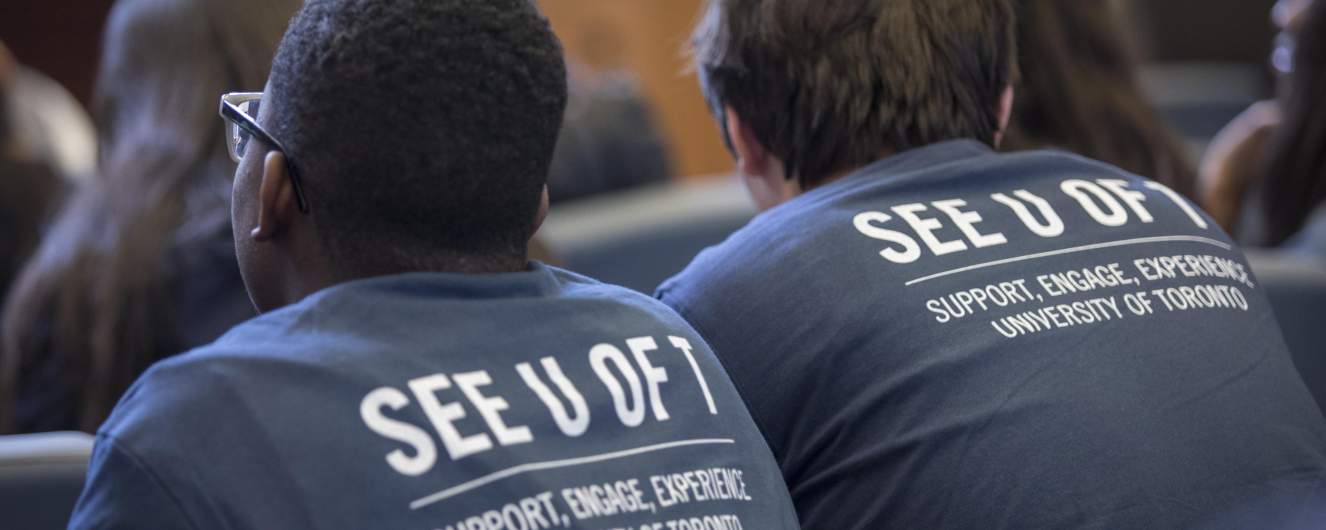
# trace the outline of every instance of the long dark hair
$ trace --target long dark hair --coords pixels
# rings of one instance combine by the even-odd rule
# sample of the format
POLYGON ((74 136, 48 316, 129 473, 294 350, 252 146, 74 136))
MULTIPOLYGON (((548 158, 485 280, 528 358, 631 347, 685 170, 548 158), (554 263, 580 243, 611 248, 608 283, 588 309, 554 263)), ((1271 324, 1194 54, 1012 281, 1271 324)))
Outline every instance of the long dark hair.
POLYGON ((1301 229, 1316 208, 1326 202, 1326 101, 1322 101, 1326 94, 1326 1, 1317 1, 1309 10, 1306 21, 1297 35, 1293 71, 1284 101, 1283 122, 1277 128, 1271 144, 1263 190, 1267 243, 1273 246, 1282 244, 1301 229))
POLYGON ((1022 80, 1017 87, 1013 117, 1003 145, 1006 150, 1055 147, 1114 164, 1126 170, 1154 179, 1189 197, 1195 195, 1196 173, 1182 143, 1144 96, 1138 77, 1136 52, 1125 40, 1117 11, 1110 0, 1020 0, 1019 42, 1022 80))
POLYGON ((10 116, 4 86, 0 86, 0 301, 4 298, 12 281, 40 242, 40 236, 63 192, 64 182, 45 164, 36 160, 29 160, 15 148, 10 132, 10 116))
POLYGON ((289 17, 299 5, 296 0, 118 0, 107 23, 94 107, 100 133, 98 178, 74 196, 17 282, 5 307, 0 358, 0 430, 12 429, 20 376, 30 364, 57 358, 62 380, 75 390, 76 420, 82 430, 94 431, 129 384, 154 361, 179 351, 173 333, 175 303, 171 291, 171 249, 227 228, 230 179, 235 167, 225 150, 223 128, 216 113, 220 94, 229 90, 258 90, 264 85, 271 60, 289 17))

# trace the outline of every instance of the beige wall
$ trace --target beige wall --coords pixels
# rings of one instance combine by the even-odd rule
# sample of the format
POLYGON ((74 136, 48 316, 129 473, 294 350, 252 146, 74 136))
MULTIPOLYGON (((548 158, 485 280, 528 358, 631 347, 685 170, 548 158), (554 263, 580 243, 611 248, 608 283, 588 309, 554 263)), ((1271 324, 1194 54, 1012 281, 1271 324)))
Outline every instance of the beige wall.
POLYGON ((681 176, 707 175, 731 170, 732 161, 721 143, 716 126, 709 115, 683 52, 692 26, 698 18, 701 0, 540 0, 540 4, 562 39, 568 54, 579 61, 598 68, 626 68, 635 72, 641 80, 646 97, 652 102, 673 151, 675 167, 681 176))

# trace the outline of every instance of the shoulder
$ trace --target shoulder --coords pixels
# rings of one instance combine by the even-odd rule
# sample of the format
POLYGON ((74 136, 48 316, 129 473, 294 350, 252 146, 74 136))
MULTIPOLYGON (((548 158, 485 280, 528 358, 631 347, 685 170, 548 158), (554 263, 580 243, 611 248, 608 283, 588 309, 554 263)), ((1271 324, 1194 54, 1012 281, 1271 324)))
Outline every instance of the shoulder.
POLYGON ((232 356, 220 352, 213 346, 206 346, 157 363, 144 373, 123 396, 108 419, 99 430, 99 434, 116 438, 123 446, 132 447, 139 441, 158 437, 167 438, 176 434, 187 435, 199 414, 203 414, 216 407, 225 394, 231 393, 238 380, 242 379, 234 370, 236 363, 232 356))
POLYGON ((715 347, 747 342, 750 333, 767 332, 799 317, 824 318, 848 283, 833 280, 852 276, 846 263, 838 259, 842 239, 852 237, 854 211, 849 193, 840 196, 818 195, 764 212, 721 242, 700 252, 684 269, 664 282, 655 290, 654 296, 677 313, 715 347))
POLYGON ((200 466, 235 456, 226 450, 217 450, 224 435, 218 435, 247 405, 236 397, 244 394, 243 376, 225 366, 226 358, 205 347, 158 363, 142 375, 122 398, 98 432, 98 441, 89 466, 88 481, 75 512, 73 528, 130 527, 175 528, 196 527, 190 520, 185 506, 197 507, 203 492, 197 485, 200 481, 200 466))
POLYGON ((99 435, 91 456, 87 480, 70 520, 69 528, 200 528, 195 519, 189 515, 182 497, 197 494, 198 488, 180 488, 163 476, 159 469, 111 436, 99 435))
POLYGON ((158 448, 166 438, 188 443, 183 438, 205 436, 208 429, 205 423, 216 420, 219 413, 227 410, 227 403, 241 402, 258 379, 254 377, 260 372, 269 372, 274 365, 305 365, 297 344, 291 342, 287 331, 298 315, 278 312, 265 315, 237 326, 214 342, 155 363, 128 389, 98 433, 115 437, 125 448, 142 449, 141 443, 158 448))
POLYGON ((661 283, 654 293, 655 298, 686 315, 685 306, 694 293, 715 294, 714 289, 725 288, 749 275, 733 274, 738 271, 751 271, 760 268, 760 263, 768 257, 768 250, 776 236, 771 235, 782 231, 789 220, 785 218, 771 218, 767 212, 757 217, 719 243, 703 250, 692 259, 690 263, 678 273, 661 283))

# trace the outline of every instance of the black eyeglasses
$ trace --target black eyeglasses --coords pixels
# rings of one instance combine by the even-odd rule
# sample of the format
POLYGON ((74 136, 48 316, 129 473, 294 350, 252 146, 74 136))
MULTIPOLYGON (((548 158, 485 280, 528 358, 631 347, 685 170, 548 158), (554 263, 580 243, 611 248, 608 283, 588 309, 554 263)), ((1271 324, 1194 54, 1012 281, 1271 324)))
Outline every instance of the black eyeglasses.
POLYGON ((254 137, 282 152, 285 156, 287 168, 299 210, 308 213, 308 205, 302 189, 300 178, 293 161, 285 147, 261 127, 257 122, 257 114, 263 93, 237 93, 224 94, 221 98, 219 114, 226 122, 226 138, 229 155, 237 163, 242 160, 246 149, 254 137))

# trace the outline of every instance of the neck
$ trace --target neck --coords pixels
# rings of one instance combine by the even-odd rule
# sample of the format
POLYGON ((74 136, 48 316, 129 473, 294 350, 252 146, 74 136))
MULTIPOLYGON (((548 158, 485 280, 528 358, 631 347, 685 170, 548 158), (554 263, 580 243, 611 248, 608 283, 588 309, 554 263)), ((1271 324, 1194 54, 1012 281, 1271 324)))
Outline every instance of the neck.
POLYGON ((366 259, 362 258, 337 260, 344 265, 337 266, 333 276, 340 281, 348 281, 363 278, 421 272, 464 274, 499 274, 525 271, 528 267, 528 259, 524 253, 509 255, 477 254, 450 252, 438 253, 426 256, 412 256, 394 255, 389 252, 381 252, 375 255, 376 259, 366 259))
POLYGON ((280 306, 264 308, 265 312, 282 306, 296 303, 308 296, 333 286, 352 281, 377 277, 424 272, 463 274, 493 274, 522 272, 528 270, 528 262, 524 256, 512 256, 507 258, 463 256, 456 255, 445 258, 427 259, 412 261, 393 261, 367 262, 362 259, 350 266, 332 266, 329 261, 320 260, 315 263, 303 263, 296 265, 297 270, 292 270, 285 285, 280 306))
POLYGON ((827 177, 801 187, 800 192, 803 193, 822 187, 841 179, 857 171, 861 167, 855 167, 834 173, 827 177))
MULTIPOLYGON (((824 186, 834 182, 854 173, 867 165, 854 166, 835 172, 826 177, 806 185, 799 190, 804 193, 824 186)), ((872 163, 886 159, 897 154, 897 150, 889 149, 882 152, 880 156, 872 163)))

